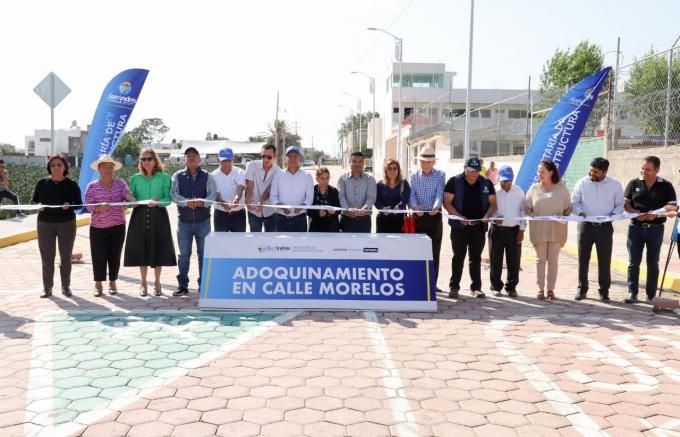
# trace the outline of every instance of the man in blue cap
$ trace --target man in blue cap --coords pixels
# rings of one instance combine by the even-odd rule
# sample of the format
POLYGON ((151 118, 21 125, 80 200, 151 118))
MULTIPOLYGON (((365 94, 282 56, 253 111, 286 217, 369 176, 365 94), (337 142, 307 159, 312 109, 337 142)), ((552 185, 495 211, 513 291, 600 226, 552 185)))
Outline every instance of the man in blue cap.
POLYGON ((506 165, 499 168, 499 185, 496 189, 496 199, 497 209, 493 216, 493 221, 490 226, 489 237, 490 267, 490 275, 491 289, 495 296, 502 296, 502 291, 504 286, 509 297, 513 298, 517 297, 516 287, 519 281, 521 245, 523 240, 527 222, 523 220, 509 220, 505 218, 525 217, 525 194, 521 188, 513 184, 514 175, 512 167, 506 165), (507 276, 505 285, 502 280, 502 269, 504 255, 507 263, 507 276))
MULTIPOLYGON (((308 206, 312 204, 314 195, 314 183, 311 175, 300 168, 302 153, 299 147, 291 146, 285 150, 285 156, 286 170, 277 174, 272 184, 270 199, 272 205, 303 205, 308 206)), ((276 215, 276 231, 281 232, 307 232, 307 216, 305 208, 278 208, 276 215)))
POLYGON ((246 228, 246 218, 244 192, 246 183, 245 178, 245 171, 233 165, 234 154, 232 148, 224 148, 219 151, 218 156, 220 163, 220 167, 211 173, 216 185, 216 201, 221 203, 215 203, 214 226, 215 232, 245 232, 246 228))
POLYGON ((463 268, 466 255, 468 256, 469 275, 471 280, 470 291, 473 296, 479 298, 486 297, 482 291, 481 272, 481 256, 485 245, 487 225, 486 220, 496 212, 496 199, 494 186, 490 181, 480 174, 482 164, 478 157, 471 157, 466 161, 464 172, 449 179, 444 190, 444 206, 448 213, 459 218, 449 218, 453 253, 452 264, 452 273, 449 285, 449 298, 458 298, 463 268))

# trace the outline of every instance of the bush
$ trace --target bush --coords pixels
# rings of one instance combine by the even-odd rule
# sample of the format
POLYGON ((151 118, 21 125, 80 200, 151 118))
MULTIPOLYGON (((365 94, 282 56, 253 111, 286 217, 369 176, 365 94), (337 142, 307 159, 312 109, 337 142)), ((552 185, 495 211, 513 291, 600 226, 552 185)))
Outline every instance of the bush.
MULTIPOLYGON (((27 204, 31 202, 35 185, 39 179, 47 176, 46 166, 22 165, 16 165, 8 164, 7 167, 10 181, 9 190, 13 192, 19 197, 20 203, 27 204)), ((138 171, 136 165, 131 167, 123 168, 115 173, 116 176, 128 182, 131 176, 138 171)), ((70 166, 68 177, 77 182, 80 170, 81 169, 70 166)), ((184 167, 180 166, 166 166, 165 171, 171 175, 175 172, 184 167)), ((0 212, 0 220, 9 218, 15 215, 13 211, 0 212)), ((215 166, 203 166, 206 170, 210 171, 214 170, 215 166)), ((3 203, 12 203, 7 200, 3 200, 3 203)))

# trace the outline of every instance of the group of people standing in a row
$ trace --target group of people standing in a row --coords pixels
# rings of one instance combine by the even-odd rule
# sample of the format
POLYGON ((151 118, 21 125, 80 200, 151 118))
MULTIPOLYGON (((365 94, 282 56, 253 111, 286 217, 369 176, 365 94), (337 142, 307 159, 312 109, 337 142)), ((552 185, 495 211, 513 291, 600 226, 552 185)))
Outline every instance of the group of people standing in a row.
MULTIPOLYGON (((210 173, 201 168, 200 152, 191 146, 185 150, 185 167, 170 178, 153 149, 144 149, 140 154, 139 171, 130 178, 129 185, 113 175, 122 164, 103 154, 91 167, 99 172, 99 178, 88 185, 83 200, 91 214, 90 239, 96 296, 101 296, 108 275, 108 292, 115 295, 122 251, 124 266, 139 266, 141 275, 140 296, 148 295, 147 269, 154 268, 154 295, 161 296, 161 267, 178 265, 178 287, 173 296, 188 295, 191 250, 195 239, 199 265, 198 284, 200 288, 204 242, 209 232, 245 232, 247 220, 250 232, 372 232, 372 208, 377 208, 376 231, 380 233, 403 233, 405 214, 392 213, 388 210, 409 210, 415 221, 415 231, 431 237, 436 281, 443 230, 442 208, 457 219, 449 218, 453 255, 448 297, 458 298, 465 258, 468 257, 471 295, 482 298, 481 261, 488 230, 491 290, 499 297, 504 288, 510 297, 517 297, 522 243, 527 223, 524 216, 566 216, 572 213, 584 216, 609 216, 627 211, 644 213, 630 223, 628 237, 629 263, 627 303, 637 300, 639 269, 643 248, 647 247, 647 296, 654 297, 665 216, 651 213, 663 207, 670 213, 678 209, 673 185, 657 176, 661 164, 656 156, 644 158, 640 177, 630 181, 624 193, 621 184, 607 175, 608 161, 600 157, 592 161, 589 175, 578 182, 570 195, 553 161, 540 161, 537 182, 525 193, 513 183, 513 170, 510 166, 491 167, 490 179, 482 175, 482 161, 474 157, 467 160, 463 172, 446 180, 444 172, 435 168, 435 151, 427 146, 418 156, 420 168, 406 179, 397 160, 386 160, 381 182, 364 171, 364 154, 355 151, 350 158, 350 170, 340 177, 336 187, 331 186, 328 168, 317 169, 315 185, 310 174, 301 169, 302 151, 296 146, 286 148, 284 170, 276 166, 277 150, 271 143, 262 147, 260 159, 249 163, 245 171, 233 165, 234 153, 228 147, 219 152, 220 167, 210 173), (175 252, 166 206, 176 202, 178 209, 177 237, 179 256, 175 252), (134 206, 126 236, 125 207, 111 204, 147 200, 147 204, 134 206), (501 276, 504 256, 508 266, 505 283, 501 276), (305 209, 312 205, 327 206, 323 209, 305 209), (211 226, 211 205, 215 207, 211 226)), ((38 217, 38 237, 43 267, 43 298, 52 294, 56 240, 61 258, 60 270, 63 295, 70 296, 71 255, 76 229, 74 212, 82 202, 78 184, 68 178, 68 162, 58 154, 48 160, 48 176, 37 183, 32 202, 47 205, 64 205, 60 208, 41 208, 38 217)), ((529 236, 537 256, 538 299, 554 299, 560 249, 567 240, 567 223, 559 221, 529 221, 529 236)), ((610 272, 613 227, 611 223, 581 222, 578 227, 579 265, 579 285, 576 300, 584 298, 588 290, 588 267, 592 245, 597 246, 600 299, 609 302, 610 272)))

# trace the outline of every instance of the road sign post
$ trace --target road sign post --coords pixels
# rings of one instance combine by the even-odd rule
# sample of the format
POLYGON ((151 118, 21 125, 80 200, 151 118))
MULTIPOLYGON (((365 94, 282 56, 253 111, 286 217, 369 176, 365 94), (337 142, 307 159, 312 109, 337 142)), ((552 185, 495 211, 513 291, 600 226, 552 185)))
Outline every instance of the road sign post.
POLYGON ((50 107, 51 129, 50 127, 51 137, 51 155, 54 154, 54 109, 71 91, 69 87, 53 72, 51 72, 34 88, 34 92, 50 107))

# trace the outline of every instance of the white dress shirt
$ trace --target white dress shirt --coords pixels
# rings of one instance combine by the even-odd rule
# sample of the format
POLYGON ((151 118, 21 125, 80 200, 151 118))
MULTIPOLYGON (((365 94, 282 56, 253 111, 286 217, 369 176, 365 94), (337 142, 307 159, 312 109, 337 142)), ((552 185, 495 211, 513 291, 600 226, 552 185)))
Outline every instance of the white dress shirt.
MULTIPOLYGON (((249 163, 246 168, 246 181, 253 181, 253 186, 252 203, 257 204, 260 200, 262 196, 271 185, 277 174, 281 172, 280 167, 274 163, 266 174, 264 169, 262 160, 257 160, 249 163)), ((252 214, 262 217, 268 217, 274 214, 276 210, 273 208, 263 208, 261 213, 249 212, 252 214)), ((272 203, 269 199, 264 204, 270 205, 272 203)))
POLYGON ((588 216, 609 216, 623 213, 624 209, 624 195, 622 185, 617 181, 607 175, 601 182, 594 182, 587 176, 578 181, 574 187, 571 198, 573 214, 579 215, 582 213, 588 216))
POLYGON ((496 186, 496 199, 497 209, 493 216, 495 218, 503 218, 503 223, 499 226, 510 227, 519 226, 523 232, 526 228, 527 224, 525 220, 507 220, 503 217, 525 217, 526 196, 521 188, 513 184, 508 192, 502 189, 500 185, 496 186))
MULTIPOLYGON (((311 175, 300 168, 294 174, 286 170, 278 173, 272 184, 270 199, 272 205, 278 204, 289 205, 310 205, 313 203, 314 191, 314 183, 311 175)), ((276 212, 282 215, 286 215, 280 208, 276 212)), ((295 216, 293 209, 287 216, 295 216)), ((307 212, 303 208, 302 213, 307 212)))
MULTIPOLYGON (((211 173, 215 181, 216 187, 216 192, 220 194, 222 201, 228 203, 232 202, 235 197, 238 185, 245 188, 245 171, 235 166, 233 166, 229 174, 225 174, 219 167, 211 173)), ((228 212, 241 211, 245 206, 245 193, 240 197, 239 205, 231 208, 228 212)), ((221 205, 215 204, 215 208, 220 211, 227 212, 225 208, 221 205)))

